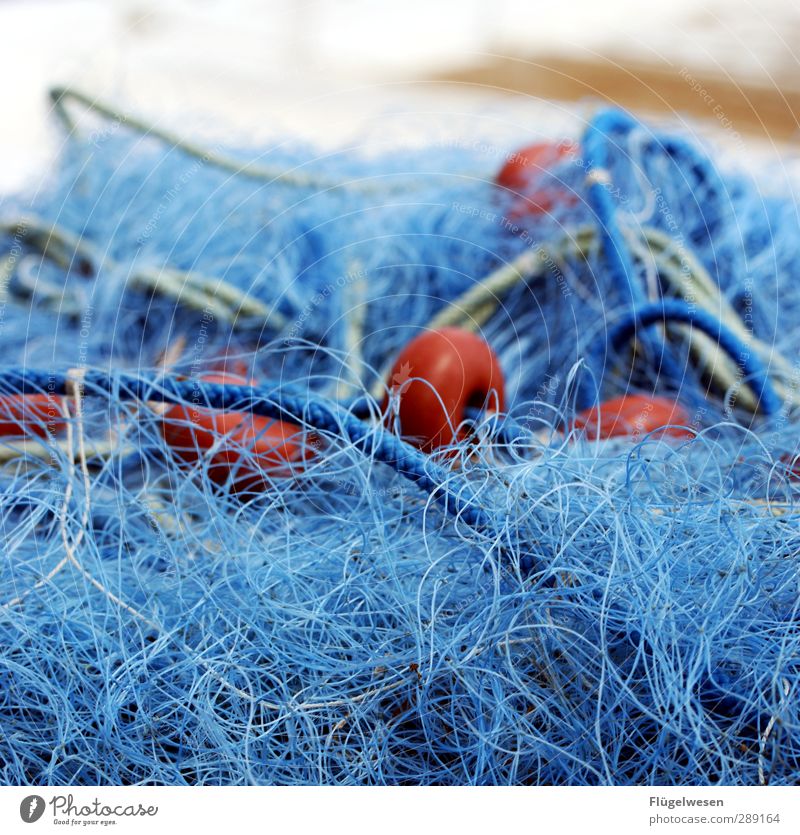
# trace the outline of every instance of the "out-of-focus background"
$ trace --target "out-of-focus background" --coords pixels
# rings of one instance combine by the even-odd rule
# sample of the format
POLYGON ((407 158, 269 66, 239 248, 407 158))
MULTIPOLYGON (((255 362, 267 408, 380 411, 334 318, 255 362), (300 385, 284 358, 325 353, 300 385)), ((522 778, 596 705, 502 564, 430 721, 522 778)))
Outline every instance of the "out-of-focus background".
POLYGON ((13 188, 35 177, 58 143, 45 92, 52 84, 73 85, 180 130, 182 124, 221 138, 254 142, 278 131, 337 144, 425 124, 428 114, 457 118, 478 111, 519 127, 538 119, 558 120, 576 108, 543 103, 552 100, 589 107, 600 98, 649 114, 677 114, 712 132, 735 150, 775 149, 791 155, 800 133, 800 76, 795 44, 800 43, 800 7, 792 0, 679 0, 652 4, 622 0, 568 0, 562 3, 515 0, 407 0, 398 4, 361 0, 5 0, 0 6, 3 129, 0 133, 0 188, 13 188))

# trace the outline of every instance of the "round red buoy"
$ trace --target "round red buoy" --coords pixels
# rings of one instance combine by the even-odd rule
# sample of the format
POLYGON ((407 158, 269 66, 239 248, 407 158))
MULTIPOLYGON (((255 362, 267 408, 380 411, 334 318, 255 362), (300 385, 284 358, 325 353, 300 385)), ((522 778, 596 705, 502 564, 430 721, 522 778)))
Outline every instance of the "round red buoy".
POLYGON ((800 452, 797 451, 793 454, 785 453, 780 455, 779 459, 783 473, 787 477, 792 481, 796 481, 800 480, 800 452))
MULTIPOLYGON (((162 418, 162 431, 166 442, 183 461, 192 462, 210 453, 208 476, 217 484, 225 484, 230 478, 232 487, 236 490, 263 489, 266 483, 265 475, 287 475, 290 469, 288 465, 303 458, 304 451, 298 435, 299 428, 293 424, 243 412, 218 410, 183 404, 173 404, 162 418)), ((200 381, 232 385, 254 385, 255 381, 226 371, 201 374, 200 381)))
POLYGON ((505 406, 504 379, 497 357, 487 343, 480 337, 463 329, 449 327, 422 333, 410 342, 398 356, 389 378, 390 390, 399 397, 399 415, 402 434, 415 442, 422 449, 428 451, 455 442, 457 429, 464 419, 467 407, 487 407, 493 410, 503 410, 505 406))
POLYGON ((515 204, 514 214, 520 216, 526 214, 541 214, 549 212, 559 203, 574 203, 576 196, 562 188, 551 186, 547 188, 536 188, 536 183, 543 173, 548 171, 564 160, 575 157, 576 145, 568 140, 560 142, 539 142, 523 148, 511 155, 496 177, 496 184, 521 195, 515 204))
POLYGON ((32 394, 30 395, 14 395, 0 396, 0 436, 18 436, 33 435, 44 438, 50 433, 54 433, 64 428, 66 419, 61 407, 63 399, 47 394, 32 394))
POLYGON ((575 419, 575 427, 584 430, 588 437, 598 436, 603 439, 624 436, 642 436, 666 426, 662 434, 677 438, 693 438, 695 433, 686 428, 690 422, 689 415, 680 404, 667 398, 632 394, 620 396, 606 401, 599 406, 588 409, 578 414, 575 419))

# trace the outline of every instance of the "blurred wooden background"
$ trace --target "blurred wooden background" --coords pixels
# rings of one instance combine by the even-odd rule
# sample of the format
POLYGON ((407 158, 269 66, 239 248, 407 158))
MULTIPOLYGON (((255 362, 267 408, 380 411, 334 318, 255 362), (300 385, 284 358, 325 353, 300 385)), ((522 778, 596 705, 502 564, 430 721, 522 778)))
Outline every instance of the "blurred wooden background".
POLYGON ((569 101, 597 98, 640 112, 665 112, 706 121, 723 129, 780 141, 796 140, 800 135, 800 89, 797 85, 800 67, 796 67, 794 76, 756 82, 744 75, 718 71, 706 67, 690 68, 691 64, 678 66, 666 60, 645 61, 623 55, 572 56, 553 53, 535 55, 529 59, 505 57, 496 58, 469 69, 460 69, 444 76, 446 80, 485 88, 489 87, 542 98, 569 101))
POLYGON ((791 0, 718 0, 691 4, 673 3, 667 11, 650 4, 611 7, 608 14, 616 21, 611 29, 601 24, 593 37, 581 32, 582 4, 564 4, 575 11, 577 36, 563 35, 527 49, 517 39, 513 51, 487 55, 470 66, 446 74, 447 80, 545 98, 577 102, 591 96, 640 111, 667 112, 708 121, 713 128, 781 141, 800 139, 800 4, 791 0))

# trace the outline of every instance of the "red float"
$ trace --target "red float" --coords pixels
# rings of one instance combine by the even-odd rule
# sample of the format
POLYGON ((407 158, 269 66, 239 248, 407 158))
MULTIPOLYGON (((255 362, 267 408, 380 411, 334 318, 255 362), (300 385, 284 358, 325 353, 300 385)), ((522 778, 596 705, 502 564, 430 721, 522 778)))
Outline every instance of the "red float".
POLYGON ((588 409, 578 414, 575 419, 575 426, 585 431, 586 435, 590 437, 598 436, 603 439, 625 436, 642 436, 664 427, 663 435, 678 438, 693 438, 695 433, 685 427, 690 424, 689 415, 679 403, 663 397, 636 395, 625 395, 605 401, 601 406, 588 409))
POLYGON ((796 481, 800 480, 800 452, 796 452, 792 455, 787 453, 782 454, 779 459, 782 466, 783 474, 792 481, 796 481))
POLYGON ((537 179, 561 162, 575 157, 576 145, 568 140, 556 143, 548 142, 535 143, 514 153, 497 175, 496 182, 499 186, 520 194, 520 198, 515 204, 514 215, 521 216, 528 214, 542 214, 550 212, 557 204, 566 202, 571 205, 576 199, 575 195, 560 188, 554 187, 535 189, 537 179))
POLYGON ((399 355, 392 370, 389 382, 393 393, 399 397, 399 415, 402 434, 426 452, 457 441, 456 431, 465 418, 467 407, 487 407, 493 410, 503 410, 505 406, 504 379, 497 357, 487 343, 480 337, 468 331, 452 327, 422 333, 410 342, 399 355))
POLYGON ((9 436, 22 437, 26 435, 34 435, 42 438, 63 429, 66 424, 66 418, 62 409, 63 399, 48 394, 33 394, 31 395, 16 395, 0 396, 0 436, 9 436))
MULTIPOLYGON (((217 484, 224 484, 232 477, 231 485, 236 491, 262 489, 266 484, 265 474, 276 475, 287 475, 292 471, 289 465, 304 458, 304 449, 298 436, 300 430, 296 425, 244 412, 219 410, 174 403, 162 418, 162 430, 165 440, 180 458, 191 463, 210 452, 211 456, 208 466, 209 477, 217 484)), ((234 385, 254 385, 255 381, 226 371, 201 374, 199 379, 206 382, 234 385)))

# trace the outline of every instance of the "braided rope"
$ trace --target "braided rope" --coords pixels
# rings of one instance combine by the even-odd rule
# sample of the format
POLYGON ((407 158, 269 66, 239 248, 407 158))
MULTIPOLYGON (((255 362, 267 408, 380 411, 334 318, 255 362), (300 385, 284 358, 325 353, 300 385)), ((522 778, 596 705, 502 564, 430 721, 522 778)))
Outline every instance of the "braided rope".
POLYGON ((200 399, 211 409, 245 411, 276 420, 289 420, 321 432, 335 435, 342 438, 374 459, 386 464, 435 498, 449 513, 463 520, 478 532, 494 536, 496 522, 489 513, 481 508, 471 484, 463 477, 448 471, 429 457, 376 424, 370 426, 336 403, 318 398, 298 395, 281 389, 177 379, 173 377, 151 379, 126 373, 85 370, 78 381, 72 372, 51 372, 39 369, 6 369, 0 373, 0 390, 30 394, 46 390, 54 394, 73 396, 77 386, 87 395, 103 395, 122 400, 137 400, 147 402, 180 403, 200 399))
MULTIPOLYGON (((296 187, 321 191, 345 189, 370 194, 380 194, 390 192, 404 192, 417 187, 416 183, 408 180, 405 174, 393 182, 375 181, 371 179, 341 181, 316 174, 261 165, 253 161, 244 161, 217 152, 189 140, 167 129, 161 128, 129 113, 123 112, 76 89, 60 87, 53 87, 49 93, 55 111, 70 134, 78 128, 76 122, 69 114, 66 104, 71 100, 104 118, 121 125, 146 137, 153 137, 186 154, 201 160, 231 174, 272 184, 284 184, 296 187)), ((461 176, 480 177, 481 173, 465 172, 461 176)), ((441 176, 448 178, 459 175, 444 171, 441 176)), ((427 172, 426 177, 433 176, 427 172)))
POLYGON ((665 299, 659 302, 647 304, 628 312, 609 334, 608 346, 611 351, 617 351, 641 330, 657 324, 665 324, 672 321, 691 324, 712 338, 739 366, 745 376, 749 378, 749 383, 763 412, 769 416, 778 413, 782 407, 782 402, 774 388, 763 363, 733 331, 705 310, 692 308, 685 301, 677 299, 665 299))

